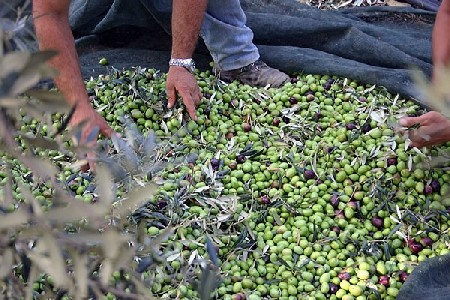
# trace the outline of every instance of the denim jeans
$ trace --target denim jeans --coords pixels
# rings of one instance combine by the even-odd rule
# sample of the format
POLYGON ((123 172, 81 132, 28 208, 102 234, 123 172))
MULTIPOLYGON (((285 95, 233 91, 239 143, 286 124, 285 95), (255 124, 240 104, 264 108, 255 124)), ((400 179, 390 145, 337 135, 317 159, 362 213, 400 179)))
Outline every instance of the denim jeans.
MULTIPOLYGON (((259 53, 257 48, 253 43, 253 33, 251 29, 246 26, 246 17, 239 0, 209 0, 207 9, 201 29, 200 35, 204 41, 214 61, 215 65, 219 70, 226 71, 240 68, 256 61, 259 57, 259 53)), ((170 25, 172 0, 141 0, 142 3, 164 29, 170 34, 170 25)))

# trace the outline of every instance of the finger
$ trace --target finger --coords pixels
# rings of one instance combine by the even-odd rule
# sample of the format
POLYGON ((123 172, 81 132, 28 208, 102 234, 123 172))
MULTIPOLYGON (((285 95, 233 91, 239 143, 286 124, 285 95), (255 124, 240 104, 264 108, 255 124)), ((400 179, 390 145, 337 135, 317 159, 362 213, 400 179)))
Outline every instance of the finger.
POLYGON ((176 99, 176 92, 174 88, 169 88, 167 89, 168 103, 168 108, 172 108, 174 106, 176 99))
POLYGON ((90 168, 90 166, 88 162, 87 164, 86 164, 82 166, 80 167, 82 168, 80 168, 83 173, 86 173, 90 168))
POLYGON ((404 127, 409 127, 413 125, 421 122, 421 117, 404 117, 399 120, 399 124, 404 127))
POLYGON ((197 106, 199 105, 201 101, 203 96, 200 90, 198 90, 198 96, 197 94, 195 105, 197 106))
POLYGON ((186 99, 182 98, 186 101, 184 101, 186 108, 187 111, 192 120, 197 121, 197 119, 195 107, 194 101, 191 96, 189 99, 186 99))
POLYGON ((88 152, 87 155, 88 164, 89 168, 91 171, 95 171, 95 165, 96 157, 95 152, 88 152))
POLYGON ((106 121, 103 127, 102 125, 100 129, 100 134, 101 134, 107 138, 110 138, 112 134, 116 134, 109 125, 106 124, 106 121))

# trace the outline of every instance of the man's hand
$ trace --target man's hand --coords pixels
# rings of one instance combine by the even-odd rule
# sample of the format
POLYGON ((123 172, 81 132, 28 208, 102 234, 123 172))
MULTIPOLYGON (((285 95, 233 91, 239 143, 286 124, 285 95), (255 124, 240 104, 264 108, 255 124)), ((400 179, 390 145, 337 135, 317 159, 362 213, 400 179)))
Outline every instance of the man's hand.
POLYGON ((171 108, 173 107, 176 101, 177 92, 181 96, 187 111, 192 119, 195 121, 197 120, 195 109, 200 102, 202 94, 195 78, 192 74, 183 67, 175 66, 171 66, 167 75, 166 88, 168 99, 168 107, 171 108))
POLYGON ((412 142, 411 146, 420 148, 421 147, 443 144, 444 143, 450 141, 450 120, 443 115, 434 111, 432 111, 418 117, 406 117, 399 120, 399 124, 404 127, 410 127, 416 124, 420 124, 420 127, 417 129, 411 129, 408 131, 409 137, 412 142))
MULTIPOLYGON (((87 122, 82 126, 82 131, 81 140, 77 142, 88 147, 93 147, 96 145, 98 134, 100 134, 108 138, 110 138, 112 134, 116 134, 107 123, 89 103, 84 102, 80 102, 77 107, 72 117, 70 122, 70 126, 76 126, 84 121, 87 122), (96 131, 96 127, 98 129, 98 133, 91 137, 88 136, 93 132, 96 131)), ((95 152, 88 152, 87 157, 89 168, 90 170, 94 170, 95 160, 95 152)), ((87 171, 87 165, 82 168, 82 171, 87 171)))

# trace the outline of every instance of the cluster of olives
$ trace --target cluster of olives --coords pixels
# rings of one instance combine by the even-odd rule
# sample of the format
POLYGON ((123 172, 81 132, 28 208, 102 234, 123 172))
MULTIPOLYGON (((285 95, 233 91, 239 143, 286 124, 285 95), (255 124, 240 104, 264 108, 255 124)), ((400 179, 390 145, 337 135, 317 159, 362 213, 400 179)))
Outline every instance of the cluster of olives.
MULTIPOLYGON (((448 253, 448 232, 450 223, 442 212, 449 211, 450 201, 445 196, 449 188, 450 173, 442 169, 430 169, 428 162, 438 149, 409 149, 394 127, 400 115, 418 115, 422 110, 416 103, 392 94, 380 87, 374 87, 343 78, 314 75, 295 75, 290 82, 280 88, 257 88, 235 82, 226 85, 207 71, 195 73, 204 97, 197 110, 198 121, 194 122, 187 117, 180 101, 174 110, 168 110, 165 92, 165 74, 152 69, 129 69, 93 78, 86 83, 93 105, 117 132, 123 131, 122 116, 130 116, 142 132, 153 130, 162 141, 166 141, 183 155, 196 154, 196 160, 167 169, 157 175, 161 182, 161 193, 150 201, 153 208, 166 217, 165 221, 149 222, 148 234, 155 237, 169 223, 190 225, 178 227, 171 239, 176 254, 164 269, 168 274, 155 280, 151 290, 162 299, 193 299, 199 296, 183 273, 193 252, 207 258, 205 235, 214 236, 223 282, 214 294, 220 299, 387 299, 395 299, 400 288, 416 265, 430 257, 448 253)), ((87 201, 95 201, 89 180, 74 176, 68 187, 87 201)), ((29 129, 46 135, 46 129, 29 122, 29 129)))

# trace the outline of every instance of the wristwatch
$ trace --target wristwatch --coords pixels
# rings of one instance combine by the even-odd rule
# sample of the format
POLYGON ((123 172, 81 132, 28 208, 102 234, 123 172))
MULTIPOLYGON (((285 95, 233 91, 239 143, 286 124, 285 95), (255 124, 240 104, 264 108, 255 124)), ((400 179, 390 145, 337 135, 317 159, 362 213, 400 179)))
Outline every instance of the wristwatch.
POLYGON ((189 71, 190 73, 194 73, 195 69, 195 64, 193 59, 192 58, 184 59, 176 59, 172 58, 169 62, 169 66, 178 66, 183 67, 189 71))

